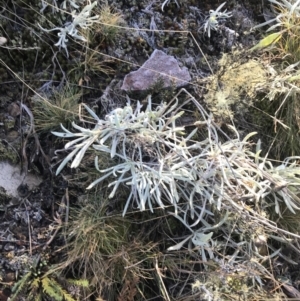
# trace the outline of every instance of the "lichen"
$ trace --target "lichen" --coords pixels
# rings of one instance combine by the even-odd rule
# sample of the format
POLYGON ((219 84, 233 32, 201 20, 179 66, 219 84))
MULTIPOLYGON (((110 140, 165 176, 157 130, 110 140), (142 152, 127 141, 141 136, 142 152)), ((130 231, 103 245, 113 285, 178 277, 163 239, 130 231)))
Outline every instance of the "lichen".
POLYGON ((8 161, 13 164, 16 164, 19 160, 18 154, 16 150, 13 147, 6 143, 2 141, 0 141, 0 161, 8 161))
POLYGON ((243 114, 248 111, 250 105, 254 102, 256 94, 256 89, 259 83, 265 82, 267 77, 267 73, 262 64, 252 59, 245 62, 243 62, 241 58, 236 61, 236 57, 232 57, 224 54, 222 58, 219 62, 220 70, 210 79, 210 83, 208 85, 208 92, 204 97, 206 103, 213 114, 217 117, 221 117, 226 120, 227 118, 234 119, 234 113, 243 114))

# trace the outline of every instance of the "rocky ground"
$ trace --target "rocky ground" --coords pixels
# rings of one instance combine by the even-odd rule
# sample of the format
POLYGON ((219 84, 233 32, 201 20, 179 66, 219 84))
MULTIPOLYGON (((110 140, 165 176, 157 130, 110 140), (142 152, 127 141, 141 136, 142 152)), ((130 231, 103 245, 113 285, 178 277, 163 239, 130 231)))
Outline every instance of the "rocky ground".
MULTIPOLYGON (((114 109, 125 106, 129 96, 132 103, 145 101, 147 95, 151 93, 153 103, 169 102, 183 86, 205 109, 213 114, 216 124, 229 135, 227 123, 234 123, 242 138, 255 129, 267 150, 273 137, 273 122, 257 122, 253 107, 257 98, 266 93, 259 84, 267 83, 270 77, 267 67, 268 59, 248 50, 260 40, 262 32, 250 29, 264 21, 262 1, 228 1, 222 9, 232 13, 230 17, 221 19, 218 28, 208 33, 205 26, 210 10, 215 10, 223 2, 215 1, 185 0, 169 1, 162 10, 163 1, 108 0, 109 9, 104 15, 105 1, 99 1, 98 7, 102 22, 114 27, 99 24, 91 31, 80 31, 89 42, 69 40, 67 51, 54 46, 58 39, 56 32, 41 30, 57 27, 71 18, 54 12, 51 3, 41 12, 41 0, 25 1, 1 1, 0 34, 8 40, 0 49, 0 268, 0 300, 129 300, 268 300, 284 300, 288 297, 299 298, 298 285, 299 276, 296 267, 299 261, 296 238, 295 247, 284 247, 282 251, 290 260, 286 262, 277 256, 258 265, 250 260, 233 269, 211 261, 205 266, 195 250, 170 253, 166 249, 174 244, 170 237, 185 235, 179 222, 162 212, 153 215, 132 210, 127 218, 121 218, 123 191, 107 204, 107 186, 100 187, 88 195, 85 188, 96 178, 93 166, 94 151, 89 151, 82 167, 76 170, 66 167, 60 175, 55 174, 60 162, 67 155, 63 148, 66 142, 53 135, 50 131, 60 131, 60 123, 69 128, 72 121, 81 122, 87 115, 78 109, 81 102, 87 103, 101 118, 114 109)), ((179 122, 187 128, 199 119, 193 107, 183 107, 187 113, 179 122)), ((233 255, 238 245, 232 245, 225 257, 233 255)), ((278 156, 288 156, 296 154, 285 153, 278 156)), ((280 246, 278 241, 272 245, 280 246)))

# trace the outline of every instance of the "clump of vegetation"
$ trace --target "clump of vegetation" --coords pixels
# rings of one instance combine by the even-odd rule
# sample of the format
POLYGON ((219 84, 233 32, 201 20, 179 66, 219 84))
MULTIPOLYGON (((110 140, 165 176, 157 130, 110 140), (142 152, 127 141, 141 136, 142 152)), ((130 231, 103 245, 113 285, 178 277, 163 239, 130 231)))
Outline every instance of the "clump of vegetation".
MULTIPOLYGON (((45 299, 45 296, 51 297, 54 301, 76 301, 77 297, 73 297, 66 289, 64 289, 61 283, 56 280, 59 278, 49 274, 50 267, 48 266, 47 261, 37 258, 33 265, 27 273, 16 283, 12 289, 12 296, 10 297, 10 301, 15 301, 22 296, 26 296, 26 300, 40 301, 45 299)), ((70 280, 70 283, 74 284, 79 287, 88 287, 88 280, 70 280)))
POLYGON ((139 300, 143 300, 141 295, 142 289, 138 287, 143 284, 146 280, 152 278, 146 267, 151 264, 152 258, 157 251, 156 243, 144 242, 141 229, 135 229, 134 224, 127 218, 122 218, 119 214, 115 213, 113 207, 105 197, 105 192, 101 195, 96 193, 87 195, 85 199, 77 209, 72 209, 70 213, 70 219, 65 229, 67 243, 63 250, 66 254, 64 259, 58 268, 68 274, 71 271, 73 275, 79 278, 89 279, 90 284, 89 288, 89 292, 96 291, 99 296, 108 300, 133 300, 133 298, 139 296, 139 300), (132 294, 132 299, 125 299, 126 294, 132 294))
MULTIPOLYGON (((54 45, 65 50, 68 57, 69 55, 67 47, 67 43, 69 40, 68 36, 69 36, 80 41, 86 42, 86 40, 79 32, 79 28, 85 29, 91 26, 98 19, 98 15, 91 16, 92 11, 97 4, 97 0, 92 3, 88 4, 84 7, 77 14, 76 10, 72 11, 72 17, 73 21, 65 24, 64 27, 56 27, 49 30, 45 29, 40 26, 42 30, 46 32, 59 31, 58 35, 59 39, 54 45)), ((76 9, 80 8, 76 3, 76 9)))
MULTIPOLYGON (((274 18, 263 23, 254 28, 259 28, 270 24, 271 25, 266 32, 272 32, 260 41, 252 50, 264 49, 264 53, 268 53, 273 66, 267 66, 271 72, 270 78, 267 82, 262 83, 264 92, 266 92, 266 99, 261 102, 272 101, 264 111, 265 117, 269 119, 274 126, 273 129, 275 133, 271 152, 275 155, 276 159, 281 160, 287 156, 293 156, 299 154, 300 150, 299 135, 299 117, 300 107, 298 99, 299 97, 299 69, 300 51, 299 24, 300 10, 298 1, 283 1, 269 0, 274 18), (267 115, 272 116, 270 119, 267 115)), ((258 107, 266 107, 259 102, 257 102, 258 107)))
MULTIPOLYGON (((251 145, 248 141, 254 133, 249 134, 242 140, 234 127, 230 128, 236 139, 230 138, 223 132, 228 141, 221 143, 218 132, 211 117, 191 95, 183 89, 180 93, 185 93, 196 106, 202 118, 194 124, 195 128, 185 136, 184 128, 176 126, 176 119, 183 114, 178 103, 178 95, 168 104, 162 104, 153 109, 150 96, 148 99, 148 106, 144 112, 139 102, 135 109, 128 103, 124 109, 119 108, 109 113, 103 121, 89 108, 84 106, 96 122, 93 129, 83 128, 73 123, 73 127, 79 132, 73 133, 63 127, 64 133, 54 132, 58 137, 75 139, 66 144, 65 148, 73 150, 62 162, 57 170, 57 175, 69 161, 73 160, 71 167, 75 168, 79 165, 86 151, 92 146, 96 151, 110 154, 112 158, 116 158, 116 163, 111 168, 100 170, 96 156, 95 163, 96 169, 103 175, 87 187, 90 189, 107 178, 117 178, 108 185, 114 187, 108 198, 113 198, 124 182, 131 188, 123 212, 123 217, 133 203, 139 210, 143 211, 149 208, 152 213, 155 209, 154 204, 163 209, 173 207, 175 212, 168 212, 181 222, 190 232, 182 241, 167 249, 171 251, 179 250, 188 242, 190 250, 194 245, 199 251, 203 262, 207 262, 207 256, 213 260, 216 255, 213 249, 221 243, 214 239, 214 232, 222 227, 226 240, 231 236, 232 219, 242 215, 244 220, 260 221, 265 219, 265 226, 272 232, 273 226, 264 218, 271 207, 275 208, 275 212, 280 215, 280 205, 284 204, 293 213, 299 209, 300 199, 296 196, 300 186, 299 171, 295 162, 296 158, 287 158, 281 165, 276 167, 266 158, 260 157, 261 150, 259 141, 254 152, 250 151, 251 145), (198 126, 207 131, 206 135, 196 141, 192 139, 198 132, 198 126), (259 208, 259 215, 254 212, 259 208)), ((250 228, 248 238, 243 242, 249 246, 251 239, 250 228)), ((251 257, 253 251, 251 247, 246 254, 251 257)))
POLYGON ((11 163, 16 164, 20 159, 16 149, 12 148, 14 147, 10 145, 5 143, 4 141, 0 141, 0 160, 3 161, 8 161, 11 163))
POLYGON ((48 132, 59 128, 61 123, 68 128, 71 124, 71 123, 78 120, 79 108, 79 104, 82 94, 77 88, 70 85, 66 85, 62 88, 53 88, 49 96, 47 98, 47 94, 36 95, 32 98, 33 102, 33 111, 35 122, 35 128, 37 132, 50 133, 48 132))
POLYGON ((271 2, 272 14, 276 17, 255 27, 255 28, 259 28, 263 26, 271 24, 275 22, 270 28, 268 28, 267 32, 275 31, 275 33, 272 33, 267 36, 257 45, 252 50, 258 49, 272 45, 272 52, 277 52, 278 56, 283 59, 287 62, 292 63, 298 62, 300 59, 300 52, 299 48, 300 44, 299 31, 300 20, 299 22, 300 12, 299 5, 296 0, 284 1, 269 0, 270 4, 271 2))
POLYGON ((113 43, 121 32, 122 30, 122 26, 125 22, 121 14, 117 12, 114 12, 114 11, 111 6, 110 7, 106 1, 104 4, 100 5, 98 9, 96 9, 96 13, 99 15, 99 19, 97 23, 93 26, 93 31, 94 35, 100 35, 102 39, 101 45, 103 43, 113 43))
MULTIPOLYGON (((166 187, 162 191, 162 195, 176 208, 179 198, 178 189, 182 192, 186 181, 191 183, 192 177, 189 173, 187 168, 191 162, 179 163, 181 156, 185 157, 189 156, 187 142, 190 136, 195 135, 195 129, 186 140, 178 137, 178 134, 185 130, 181 127, 176 127, 175 121, 183 112, 179 112, 170 117, 168 116, 176 110, 177 100, 173 106, 164 104, 155 110, 152 110, 151 97, 148 97, 148 106, 145 112, 141 110, 142 106, 139 102, 135 111, 132 106, 128 103, 124 109, 116 109, 106 116, 106 120, 100 120, 86 105, 85 107, 89 112, 97 121, 95 128, 91 131, 79 127, 73 123, 74 127, 82 131, 82 134, 73 134, 63 127, 66 133, 62 133, 54 132, 55 135, 62 137, 80 137, 69 144, 65 147, 67 148, 75 146, 73 152, 62 162, 57 171, 57 175, 67 163, 75 157, 71 167, 77 167, 80 163, 86 151, 90 146, 94 145, 95 149, 101 152, 109 153, 113 159, 115 157, 122 160, 122 163, 107 169, 105 175, 92 183, 88 188, 91 188, 117 171, 121 175, 119 179, 110 184, 115 186, 109 197, 113 197, 120 184, 126 181, 131 182, 132 191, 125 206, 124 215, 132 199, 140 198, 139 208, 144 211, 147 204, 152 210, 152 200, 150 200, 151 193, 156 202, 162 207, 165 207, 161 201, 161 187, 166 187), (176 163, 172 171, 168 171, 162 166, 176 163), (168 152, 167 147, 174 148, 173 152, 168 152), (178 186, 177 188, 175 182, 179 181, 178 186), (100 141, 99 145, 93 144, 100 141), (178 154, 174 151, 178 149, 178 154), (131 173, 131 177, 126 175, 131 173)), ((96 166, 99 171, 98 162, 96 158, 96 166)))
POLYGON ((214 31, 218 30, 219 26, 219 22, 224 19, 229 18, 232 16, 232 13, 225 10, 222 12, 221 10, 226 3, 227 2, 223 2, 216 10, 210 10, 209 12, 209 16, 207 17, 205 22, 203 26, 204 32, 207 33, 208 37, 212 36, 211 35, 211 31, 214 30, 214 31))
POLYGON ((94 8, 94 11, 97 16, 97 20, 87 27, 80 29, 80 35, 83 36, 86 43, 84 51, 78 51, 75 61, 75 66, 70 70, 68 74, 76 74, 73 76, 80 86, 91 81, 91 77, 100 76, 104 74, 108 76, 113 75, 116 71, 110 66, 113 62, 113 59, 109 56, 101 52, 101 49, 105 49, 109 45, 114 43, 121 31, 121 25, 125 23, 121 14, 113 11, 113 10, 105 0, 105 3, 94 8))

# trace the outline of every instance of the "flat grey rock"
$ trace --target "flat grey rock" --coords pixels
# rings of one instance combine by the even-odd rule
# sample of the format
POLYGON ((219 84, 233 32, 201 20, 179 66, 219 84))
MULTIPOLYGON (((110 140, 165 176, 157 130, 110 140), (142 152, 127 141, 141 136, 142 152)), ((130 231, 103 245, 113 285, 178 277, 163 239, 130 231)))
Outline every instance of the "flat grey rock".
POLYGON ((173 86, 171 85, 176 85, 176 87, 181 87, 188 84, 191 79, 190 75, 186 67, 180 68, 177 60, 172 56, 166 54, 160 50, 154 50, 154 51, 148 60, 136 71, 131 72, 125 76, 121 89, 127 91, 144 91, 148 89, 155 84, 158 80, 162 80, 164 84, 163 87, 167 88, 173 86))

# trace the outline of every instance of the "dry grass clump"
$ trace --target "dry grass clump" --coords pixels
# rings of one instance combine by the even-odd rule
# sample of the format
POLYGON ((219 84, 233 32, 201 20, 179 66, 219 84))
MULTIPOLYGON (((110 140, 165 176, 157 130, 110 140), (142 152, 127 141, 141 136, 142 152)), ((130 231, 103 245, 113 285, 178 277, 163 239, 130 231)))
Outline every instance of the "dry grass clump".
POLYGON ((105 1, 103 5, 96 6, 93 10, 97 17, 97 20, 87 27, 79 29, 80 33, 84 38, 85 42, 84 50, 77 50, 77 56, 74 60, 76 66, 69 71, 69 75, 74 75, 79 84, 87 83, 88 85, 91 80, 95 80, 95 76, 99 77, 104 74, 108 76, 113 75, 116 71, 110 66, 115 61, 110 56, 101 52, 101 49, 105 49, 116 40, 121 31, 122 27, 125 23, 122 17, 122 14, 118 12, 114 12, 113 8, 105 1))
POLYGON ((105 3, 101 5, 97 8, 95 12, 99 15, 99 21, 94 27, 94 31, 95 35, 100 35, 102 39, 102 42, 108 43, 113 43, 121 32, 122 29, 125 22, 121 13, 117 12, 115 12, 113 8, 106 2, 105 3))
MULTIPOLYGON (((300 104, 299 100, 300 90, 298 87, 298 83, 293 83, 289 88, 290 90, 280 95, 273 101, 274 105, 277 109, 275 113, 276 118, 282 122, 282 126, 278 122, 274 128, 275 132, 275 142, 273 146, 273 151, 275 154, 277 159, 283 159, 284 156, 295 156, 300 154, 300 137, 299 133, 300 129, 300 104)), ((288 83, 287 86, 288 89, 288 83)))
POLYGON ((295 0, 286 1, 284 0, 269 0, 272 12, 273 18, 255 27, 258 28, 267 25, 271 25, 267 30, 269 34, 256 45, 253 49, 260 49, 268 47, 264 50, 268 53, 269 59, 272 63, 272 67, 267 65, 271 75, 269 81, 263 85, 263 89, 267 92, 267 99, 262 101, 272 101, 269 109, 265 112, 273 117, 274 131, 274 140, 271 144, 273 154, 280 160, 287 156, 293 156, 298 155, 300 151, 299 134, 300 119, 299 88, 299 79, 300 41, 300 10, 299 3, 295 0))
POLYGON ((266 95, 255 102, 254 122, 256 127, 261 127, 260 131, 264 138, 263 144, 268 144, 268 148, 265 149, 265 152, 271 155, 273 159, 280 161, 287 157, 299 155, 300 151, 299 135, 300 125, 300 108, 299 97, 300 93, 299 84, 299 71, 296 65, 290 65, 281 71, 277 65, 277 69, 269 65, 268 67, 272 74, 266 82, 262 83, 261 91, 266 95))
POLYGON ((143 286, 147 284, 147 279, 151 279, 150 266, 152 259, 158 251, 156 243, 152 242, 145 242, 142 231, 134 229, 130 220, 122 217, 114 212, 108 201, 103 197, 95 195, 87 195, 85 200, 78 209, 71 209, 70 220, 65 229, 66 245, 62 251, 66 254, 63 262, 59 265, 59 269, 63 270, 74 277, 84 278, 89 280, 90 285, 88 294, 94 291, 100 296, 106 300, 143 300, 143 292, 148 291, 143 286))
POLYGON ((269 0, 272 12, 271 13, 274 18, 267 21, 254 27, 257 28, 267 25, 271 25, 267 32, 275 31, 267 36, 259 42, 259 44, 252 48, 252 50, 259 49, 272 45, 271 49, 270 47, 271 52, 275 53, 278 59, 282 59, 290 64, 300 61, 300 49, 299 51, 300 41, 299 34, 300 32, 299 27, 300 23, 299 19, 300 13, 299 5, 296 0, 291 0, 287 1, 283 0, 269 0))
POLYGON ((62 88, 57 89, 53 88, 53 89, 47 98, 47 94, 42 93, 43 97, 36 95, 32 98, 33 104, 33 111, 35 123, 35 129, 39 132, 48 133, 51 131, 59 128, 61 124, 67 127, 71 126, 71 123, 78 120, 79 108, 79 104, 82 94, 77 88, 70 85, 67 85, 62 88))

